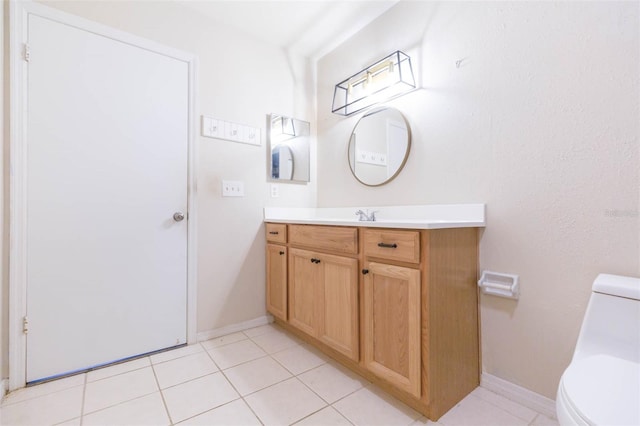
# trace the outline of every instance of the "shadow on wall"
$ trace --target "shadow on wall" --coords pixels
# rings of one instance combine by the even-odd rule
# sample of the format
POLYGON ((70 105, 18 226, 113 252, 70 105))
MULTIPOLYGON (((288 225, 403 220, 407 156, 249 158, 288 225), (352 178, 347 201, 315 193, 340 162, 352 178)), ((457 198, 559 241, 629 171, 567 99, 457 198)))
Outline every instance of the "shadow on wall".
POLYGON ((222 327, 255 319, 256 309, 250 307, 259 306, 261 315, 266 315, 266 286, 265 245, 266 247, 264 224, 260 224, 251 244, 231 285, 224 296, 225 300, 216 316, 216 324, 221 320, 225 322, 219 325, 222 327), (262 277, 258 282, 254 281, 256 276, 262 277))

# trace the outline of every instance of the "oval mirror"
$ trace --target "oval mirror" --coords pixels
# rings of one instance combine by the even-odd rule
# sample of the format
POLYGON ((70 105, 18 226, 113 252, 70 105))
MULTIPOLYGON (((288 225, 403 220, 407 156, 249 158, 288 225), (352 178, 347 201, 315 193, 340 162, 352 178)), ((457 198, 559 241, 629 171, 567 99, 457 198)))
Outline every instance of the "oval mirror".
POLYGON ((389 182, 399 174, 407 160, 409 154, 411 142, 411 134, 409 124, 401 112, 394 108, 388 107, 380 107, 366 113, 361 117, 354 128, 349 141, 348 154, 350 168, 355 178, 364 185, 371 186, 379 186, 389 182))

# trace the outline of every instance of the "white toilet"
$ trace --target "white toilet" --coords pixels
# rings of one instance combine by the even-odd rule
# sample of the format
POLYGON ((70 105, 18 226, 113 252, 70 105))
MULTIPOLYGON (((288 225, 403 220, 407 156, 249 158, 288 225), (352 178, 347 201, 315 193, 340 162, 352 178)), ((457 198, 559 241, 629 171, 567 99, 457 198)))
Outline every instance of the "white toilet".
POLYGON ((640 279, 604 274, 600 274, 594 282, 591 297, 585 314, 572 361, 561 378, 556 401, 558 420, 561 425, 640 425, 640 279))

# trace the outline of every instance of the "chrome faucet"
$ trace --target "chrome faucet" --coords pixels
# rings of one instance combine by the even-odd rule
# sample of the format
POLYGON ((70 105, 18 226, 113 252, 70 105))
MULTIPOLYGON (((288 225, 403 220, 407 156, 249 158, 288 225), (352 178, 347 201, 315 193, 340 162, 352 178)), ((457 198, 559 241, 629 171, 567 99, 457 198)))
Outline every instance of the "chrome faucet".
POLYGON ((355 212, 356 215, 359 215, 359 221, 376 221, 376 217, 375 214, 378 211, 374 211, 370 213, 368 209, 365 214, 361 209, 355 212))

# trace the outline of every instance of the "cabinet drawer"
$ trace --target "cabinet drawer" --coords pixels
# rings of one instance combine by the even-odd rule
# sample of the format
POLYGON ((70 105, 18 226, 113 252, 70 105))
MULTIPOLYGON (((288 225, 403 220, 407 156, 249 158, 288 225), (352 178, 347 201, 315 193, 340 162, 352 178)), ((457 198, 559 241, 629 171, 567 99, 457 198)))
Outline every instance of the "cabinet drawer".
POLYGON ((321 226, 307 225, 290 225, 289 232, 289 243, 320 249, 352 254, 357 254, 358 250, 357 233, 357 228, 347 227, 321 226))
POLYGON ((365 255, 387 259, 415 263, 419 263, 420 259, 420 233, 417 231, 405 231, 368 229, 364 231, 364 249, 365 255))
POLYGON ((286 243, 287 239, 287 224, 280 224, 266 223, 266 239, 271 242, 286 243))

